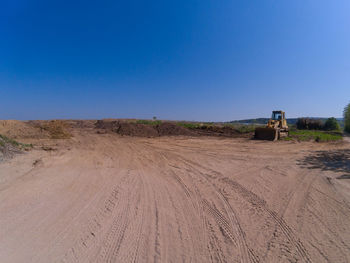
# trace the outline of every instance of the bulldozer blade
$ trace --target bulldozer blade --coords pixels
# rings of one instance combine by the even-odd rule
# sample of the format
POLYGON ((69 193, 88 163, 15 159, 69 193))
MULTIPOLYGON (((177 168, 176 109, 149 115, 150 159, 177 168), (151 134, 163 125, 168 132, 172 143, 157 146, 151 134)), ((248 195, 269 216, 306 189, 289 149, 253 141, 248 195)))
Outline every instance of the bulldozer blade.
POLYGON ((278 129, 266 127, 260 127, 255 129, 255 139, 265 140, 269 140, 274 141, 278 139, 278 129))

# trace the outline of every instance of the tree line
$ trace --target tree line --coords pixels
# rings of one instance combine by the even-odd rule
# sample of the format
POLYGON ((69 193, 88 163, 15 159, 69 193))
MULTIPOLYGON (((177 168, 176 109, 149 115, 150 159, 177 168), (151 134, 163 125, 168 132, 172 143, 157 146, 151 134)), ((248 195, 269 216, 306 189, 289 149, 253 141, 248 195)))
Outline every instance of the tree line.
POLYGON ((350 102, 344 109, 343 113, 344 119, 344 130, 349 133, 350 133, 350 102))

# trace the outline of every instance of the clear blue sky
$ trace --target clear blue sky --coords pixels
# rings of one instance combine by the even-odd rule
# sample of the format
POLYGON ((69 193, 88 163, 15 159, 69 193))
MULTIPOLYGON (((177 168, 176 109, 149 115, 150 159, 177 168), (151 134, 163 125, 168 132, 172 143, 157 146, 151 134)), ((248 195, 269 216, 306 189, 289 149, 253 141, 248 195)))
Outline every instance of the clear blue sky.
POLYGON ((151 1, 73 1, 12 0, 0 2, 0 119, 103 118, 150 118, 188 120, 213 120, 218 121, 269 116, 273 109, 284 109, 288 117, 309 116, 330 116, 341 117, 343 108, 350 100, 350 0, 303 0, 207 1, 203 0, 151 1))

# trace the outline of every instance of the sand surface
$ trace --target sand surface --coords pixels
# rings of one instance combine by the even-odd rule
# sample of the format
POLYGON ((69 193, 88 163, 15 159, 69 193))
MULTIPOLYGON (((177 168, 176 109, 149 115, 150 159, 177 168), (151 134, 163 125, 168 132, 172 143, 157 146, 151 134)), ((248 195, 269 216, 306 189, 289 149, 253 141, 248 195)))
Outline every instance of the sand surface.
POLYGON ((142 138, 122 136, 115 134, 98 134, 92 129, 74 129, 72 138, 67 140, 43 140, 44 150, 39 146, 27 153, 18 155, 13 159, 0 163, 0 262, 223 262, 350 262, 350 173, 350 143, 346 142, 336 144, 256 141, 242 138, 180 137, 142 138))

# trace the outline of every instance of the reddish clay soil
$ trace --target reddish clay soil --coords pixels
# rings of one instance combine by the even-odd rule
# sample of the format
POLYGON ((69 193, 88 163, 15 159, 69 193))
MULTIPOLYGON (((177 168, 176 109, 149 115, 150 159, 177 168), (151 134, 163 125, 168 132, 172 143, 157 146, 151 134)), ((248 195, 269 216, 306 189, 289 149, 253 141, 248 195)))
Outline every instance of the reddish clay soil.
MULTIPOLYGON (((0 162, 0 262, 216 262, 350 262, 350 142, 330 143, 292 142, 282 141, 272 142, 238 138, 191 136, 157 136, 153 138, 122 136, 111 128, 95 127, 95 121, 68 121, 72 138, 51 140, 46 133, 42 138, 34 133, 19 140, 26 143, 33 143, 35 149, 0 162)), ((171 135, 172 129, 164 129, 164 133, 171 135)), ((151 131, 144 131, 148 134, 153 136, 151 131)), ((23 129, 27 127, 17 123, 23 129)))

